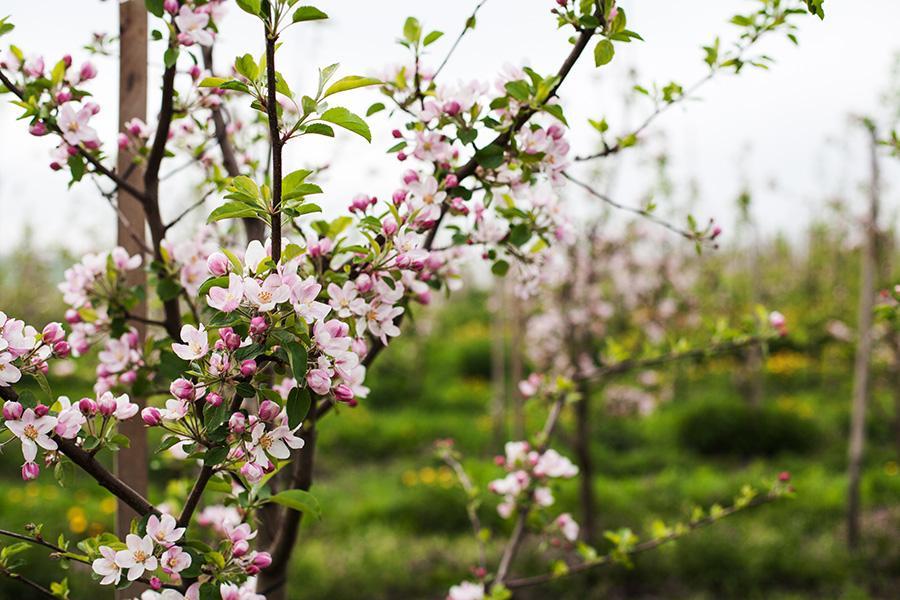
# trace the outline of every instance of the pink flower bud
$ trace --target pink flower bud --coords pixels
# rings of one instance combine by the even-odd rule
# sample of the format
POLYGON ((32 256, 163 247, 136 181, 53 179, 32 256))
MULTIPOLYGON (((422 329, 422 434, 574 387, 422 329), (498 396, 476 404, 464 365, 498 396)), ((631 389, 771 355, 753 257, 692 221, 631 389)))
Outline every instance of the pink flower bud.
POLYGON ((251 359, 247 359, 242 362, 240 366, 240 371, 242 376, 247 377, 251 377, 256 373, 257 369, 257 364, 255 360, 251 359))
POLYGON ((367 273, 361 273, 357 278, 355 282, 357 291, 360 293, 365 294, 372 290, 374 283, 373 279, 367 273))
POLYGON ((179 10, 179 4, 178 0, 164 0, 163 7, 165 11, 171 14, 176 14, 179 10))
POLYGON ((70 67, 72 63, 72 56, 68 54, 67 54, 63 56, 62 61, 66 68, 70 67))
POLYGON ((268 324, 265 317, 266 316, 258 315, 251 319, 250 324, 250 334, 256 336, 261 335, 266 332, 268 328, 268 324))
POLYGON ((97 115, 100 111, 100 107, 98 103, 92 102, 87 102, 84 106, 85 109, 89 111, 92 115, 97 115))
POLYGON ((180 44, 187 47, 192 46, 194 43, 193 37, 183 32, 178 34, 177 39, 180 44))
POLYGON ((65 332, 60 323, 53 322, 46 325, 42 331, 42 340, 48 344, 53 344, 64 339, 65 337, 65 332))
POLYGON ((209 256, 207 260, 207 267, 210 273, 216 276, 222 276, 228 273, 230 261, 228 259, 223 253, 215 252, 209 256))
POLYGON ((445 177, 444 182, 444 188, 453 188, 458 186, 458 177, 454 173, 450 173, 445 177))
POLYGON ((232 414, 229 420, 229 427, 230 431, 236 434, 241 434, 245 432, 246 426, 246 416, 240 412, 236 412, 232 414))
POLYGON ((178 379, 174 380, 170 386, 170 392, 177 398, 184 400, 194 400, 194 384, 190 381, 183 378, 178 379))
POLYGON ((782 483, 790 481, 791 477, 791 476, 790 472, 786 471, 784 471, 779 474, 779 481, 784 482, 782 483))
POLYGON ((307 374, 307 383, 313 392, 319 395, 324 395, 328 393, 331 385, 331 380, 327 372, 322 369, 310 369, 307 374))
POLYGON ((79 73, 79 77, 82 82, 87 81, 96 77, 98 72, 97 71, 93 64, 89 62, 85 62, 82 66, 79 73))
POLYGON ((402 162, 406 160, 408 158, 407 154, 403 152, 399 152, 397 155, 397 159, 402 162))
POLYGON ((136 370, 132 370, 122 373, 119 377, 120 382, 127 385, 130 385, 136 382, 138 374, 136 370))
POLYGON ((89 398, 82 398, 78 404, 79 411, 84 415, 89 417, 94 415, 98 412, 98 407, 97 403, 93 400, 89 398))
POLYGON ((61 91, 56 94, 55 98, 57 103, 61 105, 66 103, 72 100, 73 97, 70 91, 61 91))
POLYGON ((129 347, 136 349, 139 345, 140 339, 135 331, 129 331, 123 336, 124 340, 128 343, 129 347))
POLYGON ((71 353, 71 348, 69 343, 65 341, 59 341, 54 344, 53 349, 53 354, 57 357, 63 359, 68 358, 71 353))
POLYGON ((35 415, 40 418, 49 414, 49 407, 43 404, 38 404, 34 409, 35 415))
POLYGON ((105 417, 112 416, 117 407, 116 401, 111 394, 104 394, 98 402, 98 409, 100 414, 105 417))
POLYGON ((79 313, 74 309, 68 309, 65 313, 65 319, 67 323, 71 324, 75 324, 81 322, 81 317, 79 313))
POLYGON ((39 466, 33 462, 27 462, 22 466, 21 473, 22 479, 26 481, 35 479, 39 476, 40 470, 39 466))
POLYGON ((231 332, 233 333, 228 334, 224 340, 226 347, 230 350, 235 350, 239 348, 241 344, 241 337, 237 333, 231 332))
POLYGON ((392 136, 395 138, 402 138, 403 136, 402 132, 398 129, 394 129, 392 132, 392 136))
POLYGON ((397 233, 399 227, 397 223, 392 217, 388 217, 383 221, 382 226, 382 231, 385 236, 389 238, 393 236, 397 233))
POLYGON ((237 558, 244 556, 249 550, 249 543, 245 540, 238 540, 233 544, 232 549, 232 555, 237 558))
POLYGON ((711 233, 710 240, 714 240, 720 236, 723 230, 720 226, 715 226, 712 231, 711 233))
POLYGON ((364 338, 354 338, 351 344, 351 350, 356 354, 362 359, 367 355, 368 351, 368 347, 366 342, 364 338))
POLYGON ((395 206, 399 206, 401 204, 406 200, 407 196, 407 191, 399 189, 394 192, 392 196, 392 200, 395 206))
POLYGON ((443 111, 450 116, 456 116, 461 110, 461 106, 458 101, 452 100, 453 101, 446 102, 443 106, 443 111))
POLYGON ((3 406, 3 416, 5 420, 18 420, 22 415, 24 411, 23 407, 18 401, 6 401, 3 406))
POLYGON ((117 146, 119 150, 123 150, 128 147, 130 142, 128 136, 123 133, 119 133, 117 137, 117 146))
POLYGON ((152 427, 157 426, 162 422, 162 415, 160 410, 155 407, 146 407, 141 412, 142 421, 147 425, 152 427))
POLYGON ((270 422, 277 418, 281 411, 280 405, 270 400, 264 400, 259 407, 259 418, 265 422, 270 422))
POLYGON ((45 124, 41 121, 38 121, 29 126, 29 132, 31 135, 39 137, 47 134, 48 130, 45 124))
POLYGON ((252 484, 258 483, 261 480, 265 473, 261 468, 254 463, 247 462, 240 469, 241 474, 252 484))
POLYGON ((158 577, 154 576, 148 581, 152 590, 159 591, 162 587, 162 582, 158 577))
POLYGON ((251 563, 261 569, 264 569, 271 565, 272 561, 271 555, 267 552, 259 552, 254 555, 251 563))
POLYGON ((197 65, 193 65, 190 70, 190 74, 191 78, 195 81, 199 79, 202 72, 201 68, 197 65))
POLYGON ((206 402, 214 407, 220 406, 224 400, 222 396, 214 392, 210 392, 206 397, 206 402))
POLYGON ((550 126, 547 130, 548 135, 555 140, 558 140, 564 137, 565 131, 561 126, 555 124, 550 126))
POLYGON ((419 181, 419 176, 417 172, 411 169, 408 170, 403 173, 403 180, 404 184, 409 184, 415 181, 419 181))
POLYGON ((334 388, 333 392, 336 399, 341 402, 349 402, 354 399, 354 394, 351 388, 345 384, 340 384, 334 388))

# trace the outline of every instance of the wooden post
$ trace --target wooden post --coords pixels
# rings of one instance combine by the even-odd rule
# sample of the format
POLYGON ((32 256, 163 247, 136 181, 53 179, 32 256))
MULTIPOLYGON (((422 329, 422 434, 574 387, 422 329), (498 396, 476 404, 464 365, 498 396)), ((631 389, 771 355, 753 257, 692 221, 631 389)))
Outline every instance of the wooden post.
MULTIPOLYGON (((120 70, 118 132, 124 131, 124 124, 135 117, 146 121, 147 111, 147 74, 148 18, 144 3, 139 0, 123 0, 119 6, 120 32, 120 70)), ((119 426, 119 431, 130 439, 130 448, 121 450, 116 456, 115 470, 118 477, 146 497, 148 484, 148 452, 146 431, 141 420, 137 418, 122 422, 119 426)), ((144 254, 145 216, 142 205, 127 193, 119 191, 117 201, 121 216, 118 220, 118 243, 131 254, 144 254)), ((127 180, 139 189, 143 186, 142 169, 132 167, 133 154, 127 151, 121 151, 118 156, 117 171, 123 174, 129 173, 127 180)), ((116 527, 117 535, 122 539, 129 533, 131 521, 137 514, 120 501, 117 508, 116 527)), ((128 284, 133 285, 146 285, 146 273, 141 269, 130 272, 128 284)), ((135 315, 147 318, 146 302, 132 310, 135 315)), ((117 592, 117 598, 135 597, 135 589, 130 589, 125 592, 117 592)), ((144 339, 146 327, 142 324, 136 324, 140 338, 144 339)), ((143 406, 143 400, 133 398, 139 405, 143 406)))
POLYGON ((869 213, 864 224, 865 236, 861 255, 862 269, 858 313, 857 344, 855 359, 850 437, 848 447, 848 492, 847 515, 847 539, 849 548, 854 551, 859 545, 861 533, 861 506, 860 483, 865 440, 865 420, 869 394, 870 376, 870 363, 873 341, 873 317, 876 289, 876 280, 878 265, 878 219, 880 199, 880 177, 877 133, 873 124, 865 122, 871 138, 871 175, 869 213))

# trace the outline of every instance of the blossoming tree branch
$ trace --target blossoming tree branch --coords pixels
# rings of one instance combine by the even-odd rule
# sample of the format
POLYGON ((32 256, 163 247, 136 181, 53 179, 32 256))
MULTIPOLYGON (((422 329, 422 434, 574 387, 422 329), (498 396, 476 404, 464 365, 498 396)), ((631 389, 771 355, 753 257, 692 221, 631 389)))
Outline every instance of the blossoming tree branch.
MULTIPOLYGON (((338 65, 322 66, 316 88, 296 91, 282 74, 287 58, 279 54, 280 40, 328 15, 294 0, 146 0, 156 39, 164 42, 161 103, 154 122, 130 121, 118 135, 117 150, 134 155, 141 183, 110 166, 115 150, 105 146, 91 123, 101 107, 89 91, 98 69, 67 54, 54 61, 12 44, 0 56, 0 91, 10 96, 34 136, 47 138, 52 170, 68 172, 71 186, 90 179, 113 204, 124 195, 141 204, 151 238, 135 256, 120 248, 85 255, 67 270, 59 288, 69 308, 64 317, 40 330, 0 311, 0 391, 5 439, 21 447, 23 480, 36 479, 46 467, 64 482, 66 472, 76 467, 140 515, 124 539, 109 533, 77 540, 49 534, 36 524, 0 531, 15 543, 0 553, 0 571, 47 597, 68 598, 67 581, 32 582, 16 570, 25 545, 41 547, 51 559, 89 565, 98 585, 124 589, 137 580, 150 588, 142 597, 234 600, 287 597, 287 570, 302 518, 329 514, 309 491, 313 482, 317 421, 365 401, 367 368, 402 330, 405 315, 437 293, 457 289, 465 262, 486 262, 494 275, 516 277, 524 295, 535 294, 534 278, 553 267, 553 257, 583 243, 581 235, 561 196, 570 180, 617 208, 624 207, 571 176, 563 85, 582 58, 601 68, 641 39, 614 0, 555 0, 547 9, 572 46, 554 73, 508 67, 494 81, 445 82, 440 73, 476 22, 481 0, 446 54, 433 52, 443 34, 409 17, 399 39, 410 59, 380 77, 339 73, 338 65), (387 201, 368 192, 355 197, 345 210, 334 212, 313 172, 286 164, 284 146, 333 136, 339 128, 373 141, 366 119, 382 113, 396 122, 390 154, 406 165, 387 201), (130 445, 116 425, 134 418, 163 432, 160 449, 182 458, 182 476, 191 479, 183 496, 160 503, 135 491, 104 466, 101 455, 130 445), (239 55, 228 75, 213 72, 213 52, 224 13, 233 5, 252 16, 265 52, 239 55), (53 393, 46 376, 51 360, 96 360, 95 396, 77 399, 53 393), (161 182, 185 167, 204 177, 195 202, 185 209, 165 203, 161 182), (212 202, 208 225, 179 240, 173 225, 212 202), (338 104, 341 97, 354 90, 356 94, 381 92, 363 118, 338 104), (129 274, 143 268, 149 275, 149 285, 131 286, 129 274), (134 309, 147 299, 157 314, 147 318, 134 309), (19 386, 23 376, 38 381, 39 394, 19 386), (135 326, 151 329, 142 341, 135 326), (132 398, 149 399, 142 411, 132 398)), ((544 364, 521 388, 548 409, 546 425, 531 441, 509 442, 498 464, 506 474, 488 487, 503 498, 499 511, 513 523, 509 541, 496 561, 483 549, 472 579, 450 589, 451 599, 506 598, 513 590, 643 552, 724 516, 788 493, 782 481, 762 495, 745 489, 733 506, 698 514, 642 543, 629 531, 613 535, 614 553, 605 557, 579 539, 579 526, 569 514, 552 515, 552 482, 577 475, 578 467, 551 446, 561 412, 577 401, 576 382, 594 375, 569 364, 544 364), (524 539, 536 532, 580 551, 580 562, 556 562, 551 574, 513 575, 514 561, 524 539)), ((717 41, 704 48, 710 78, 770 62, 754 48, 761 39, 781 33, 796 42, 794 19, 807 12, 823 17, 822 0, 754 0, 752 11, 733 17, 739 41, 732 47, 717 41)), ((579 156, 585 161, 609 156, 636 145, 652 121, 700 87, 669 84, 639 89, 654 102, 645 122, 608 142, 606 119, 592 119, 602 151, 579 156)), ((709 338, 708 346, 671 348, 603 363, 599 373, 612 373, 766 339, 784 323, 760 319, 754 331, 709 338)), ((687 227, 672 225, 645 208, 632 211, 703 246, 711 245, 721 230, 689 219, 687 227)), ((442 444, 441 455, 456 471, 474 502, 478 493, 449 444, 442 444)), ((97 34, 88 47, 107 54, 115 41, 97 34)), ((475 533, 483 538, 474 503, 469 512, 475 533)), ((12 22, 2 19, 0 36, 15 31, 12 22)))

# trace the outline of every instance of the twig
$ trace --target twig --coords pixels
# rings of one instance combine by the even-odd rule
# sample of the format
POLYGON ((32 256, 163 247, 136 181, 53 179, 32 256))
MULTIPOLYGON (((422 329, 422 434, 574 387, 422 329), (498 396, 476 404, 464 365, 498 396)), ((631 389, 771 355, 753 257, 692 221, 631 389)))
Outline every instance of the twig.
POLYGON ((0 573, 10 578, 21 582, 45 596, 54 600, 58 600, 58 597, 49 590, 37 583, 19 574, 4 567, 0 566, 0 573))
POLYGON ((467 19, 463 29, 459 34, 443 60, 435 72, 433 78, 436 79, 447 63, 469 30, 474 28, 474 23, 478 12, 488 0, 481 0, 476 6, 474 10, 467 19))

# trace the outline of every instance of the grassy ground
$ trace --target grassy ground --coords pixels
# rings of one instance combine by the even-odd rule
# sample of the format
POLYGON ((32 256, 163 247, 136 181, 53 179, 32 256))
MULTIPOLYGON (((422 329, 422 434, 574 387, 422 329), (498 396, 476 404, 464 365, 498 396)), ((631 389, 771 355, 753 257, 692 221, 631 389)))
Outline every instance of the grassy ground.
MULTIPOLYGON (((844 549, 845 453, 849 388, 847 352, 837 349, 818 360, 786 351, 770 358, 765 411, 749 411, 732 384, 733 362, 722 361, 667 373, 675 382, 673 397, 647 418, 608 416, 602 409, 602 396, 594 397, 593 454, 598 470, 594 483, 602 529, 632 528, 644 533, 656 518, 671 521, 686 516, 693 506, 728 502, 745 482, 758 485, 787 469, 798 491, 796 499, 761 508, 696 533, 679 543, 639 557, 632 569, 618 566, 517 595, 527 598, 895 598, 900 585, 900 479, 888 396, 876 395, 869 425, 870 437, 863 488, 866 511, 864 548, 853 558, 844 549)), ((371 376, 373 396, 354 410, 345 410, 321 423, 315 492, 325 509, 321 522, 305 523, 292 568, 290 598, 369 599, 441 598, 450 584, 464 578, 476 555, 461 494, 448 470, 432 458, 434 439, 452 437, 467 457, 466 464, 476 481, 484 484, 498 474, 490 459, 498 450, 487 408, 490 399, 489 346, 485 317, 470 303, 431 321, 418 323, 431 334, 406 337, 390 349, 371 376)), ((0 502, 3 526, 13 528, 30 521, 42 522, 49 538, 61 531, 75 537, 111 527, 113 506, 91 482, 75 481, 71 489, 61 490, 48 475, 24 486, 17 481, 18 447, 4 450, 0 502)), ((578 514, 576 482, 565 482, 557 495, 560 508, 578 514)), ((546 563, 529 547, 516 572, 546 570, 546 563)), ((54 381, 57 389, 87 390, 90 384, 85 377, 54 381)), ((483 508, 486 524, 504 532, 492 500, 483 508)), ((28 598, 15 583, 0 581, 0 597, 28 598)), ((85 597, 85 572, 70 572, 75 598, 85 597)), ((568 417, 562 421, 560 449, 565 449, 573 425, 568 417)), ((43 568, 31 571, 41 581, 62 577, 43 568)), ((154 464, 159 482, 167 466, 161 459, 154 464)), ((154 489, 155 501, 179 490, 154 489)))

